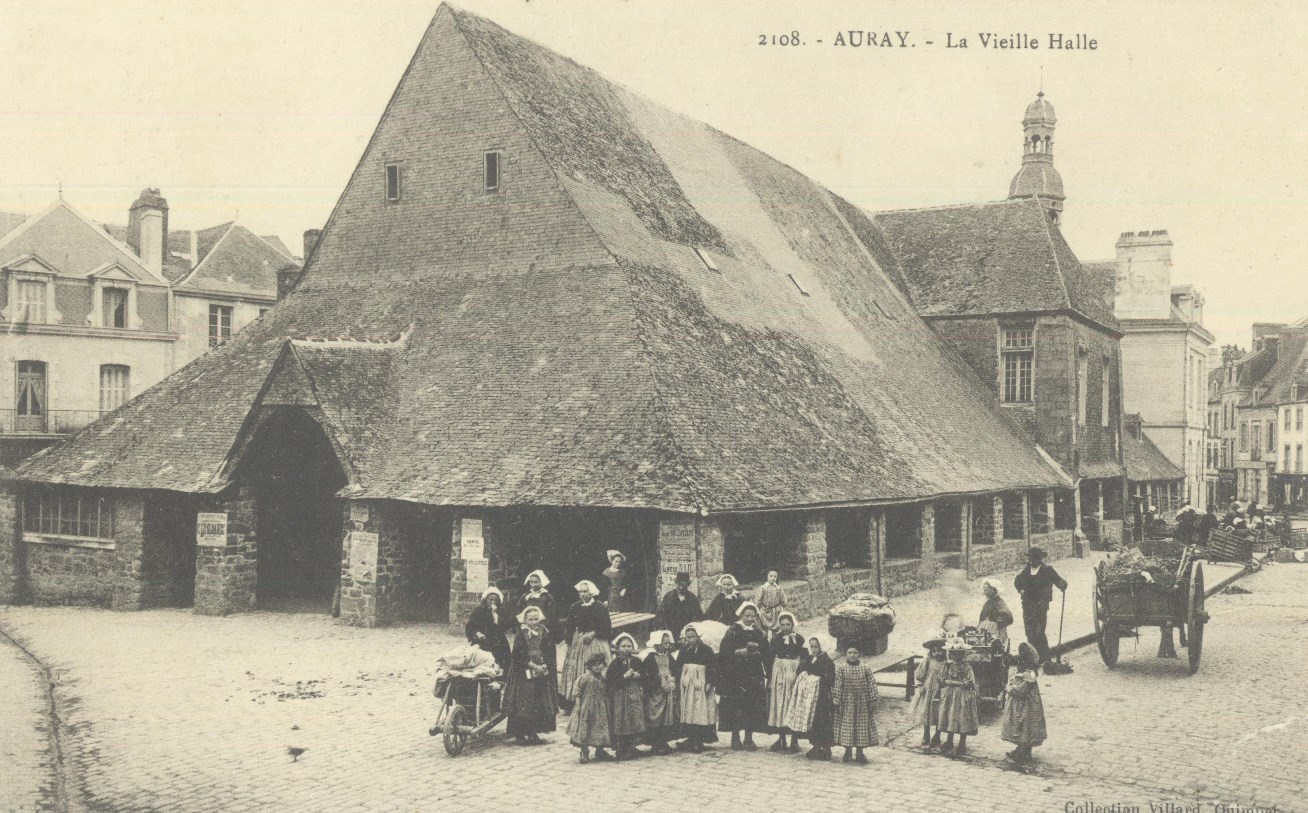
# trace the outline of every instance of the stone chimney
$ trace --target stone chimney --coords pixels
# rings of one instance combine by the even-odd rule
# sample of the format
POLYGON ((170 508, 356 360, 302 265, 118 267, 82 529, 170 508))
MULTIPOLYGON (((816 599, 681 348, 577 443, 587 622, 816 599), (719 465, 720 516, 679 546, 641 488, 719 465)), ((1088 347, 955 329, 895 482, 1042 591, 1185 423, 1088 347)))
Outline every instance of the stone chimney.
POLYGON ((319 241, 323 232, 319 229, 308 229, 303 232, 303 257, 306 262, 319 241))
POLYGON ((1237 361, 1244 355, 1244 351, 1236 345, 1224 345, 1221 350, 1221 357, 1223 366, 1228 365, 1237 361))
POLYGON ((301 267, 293 263, 288 263, 277 270, 277 291, 276 298, 279 302, 288 296, 296 287, 302 274, 301 267))
POLYGON ((127 243, 136 253, 147 268, 161 274, 168 250, 168 204, 158 188, 148 188, 143 190, 130 208, 127 233, 127 243))
POLYGON ((1135 232, 1123 232, 1116 244, 1116 280, 1115 315, 1120 319, 1168 319, 1171 312, 1171 249, 1173 244, 1165 229, 1135 232))

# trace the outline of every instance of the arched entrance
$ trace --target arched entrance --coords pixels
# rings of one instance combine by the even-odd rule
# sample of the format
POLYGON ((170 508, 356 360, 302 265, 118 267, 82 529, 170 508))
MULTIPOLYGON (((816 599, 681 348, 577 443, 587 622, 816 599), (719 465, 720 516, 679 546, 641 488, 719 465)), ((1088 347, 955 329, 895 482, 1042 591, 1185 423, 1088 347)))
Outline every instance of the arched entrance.
POLYGON ((250 486, 256 502, 258 552, 257 563, 257 601, 259 608, 288 611, 329 612, 340 580, 343 531, 343 503, 334 496, 348 481, 333 447, 321 425, 309 413, 309 407, 273 407, 262 417, 237 475, 250 486))

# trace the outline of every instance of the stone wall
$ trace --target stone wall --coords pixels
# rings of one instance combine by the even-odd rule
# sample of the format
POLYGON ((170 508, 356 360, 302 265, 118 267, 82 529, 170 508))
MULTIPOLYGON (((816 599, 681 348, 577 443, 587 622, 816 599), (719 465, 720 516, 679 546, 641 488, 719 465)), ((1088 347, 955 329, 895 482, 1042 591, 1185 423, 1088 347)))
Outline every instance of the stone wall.
POLYGON ((20 512, 20 495, 7 484, 0 484, 0 604, 18 604, 27 602, 25 551, 21 541, 20 512))
POLYGON ((41 541, 31 539, 20 543, 26 568, 26 599, 37 605, 91 605, 123 610, 141 609, 144 594, 142 574, 143 500, 140 493, 116 492, 114 496, 115 530, 112 543, 87 543, 47 536, 41 541))
POLYGON ((223 498, 202 507, 201 513, 226 513, 227 531, 225 545, 197 545, 194 613, 207 615, 222 615, 251 610, 256 606, 257 572, 257 542, 256 502, 248 487, 242 487, 223 498))
MULTIPOLYGON (((456 513, 451 530, 449 582, 449 621, 452 631, 462 634, 466 621, 481 599, 481 590, 469 590, 467 577, 468 561, 463 558, 463 544, 465 533, 472 539, 479 522, 483 543, 483 556, 487 561, 489 585, 505 582, 520 583, 518 563, 519 553, 505 535, 496 534, 494 512, 474 509, 456 513)), ((568 592, 555 585, 550 589, 557 602, 567 601, 568 592)), ((566 605, 555 610, 566 613, 566 605)))

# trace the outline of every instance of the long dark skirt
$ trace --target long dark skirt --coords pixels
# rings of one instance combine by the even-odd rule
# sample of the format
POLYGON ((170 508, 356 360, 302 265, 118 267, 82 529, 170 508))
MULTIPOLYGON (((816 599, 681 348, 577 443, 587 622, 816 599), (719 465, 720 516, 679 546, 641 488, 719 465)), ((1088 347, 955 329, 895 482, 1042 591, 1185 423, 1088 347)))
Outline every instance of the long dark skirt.
POLYGON ((508 713, 507 733, 511 736, 522 736, 555 731, 558 710, 556 685, 553 675, 528 680, 524 675, 519 675, 515 669, 505 690, 504 706, 508 713))

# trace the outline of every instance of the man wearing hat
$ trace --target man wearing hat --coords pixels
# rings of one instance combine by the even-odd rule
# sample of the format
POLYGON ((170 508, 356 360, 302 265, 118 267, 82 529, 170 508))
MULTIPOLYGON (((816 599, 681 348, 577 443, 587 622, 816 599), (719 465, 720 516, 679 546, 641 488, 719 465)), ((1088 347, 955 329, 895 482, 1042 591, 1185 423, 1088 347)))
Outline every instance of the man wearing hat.
POLYGON ((1028 552, 1028 566, 1015 577, 1014 586, 1021 597, 1022 611, 1027 641, 1036 648, 1041 664, 1048 659, 1049 646, 1046 634, 1048 610, 1052 597, 1052 589, 1056 586, 1064 592, 1069 584, 1050 566, 1045 564, 1046 553, 1041 547, 1031 547, 1028 552))
POLYGON ((675 579, 675 589, 666 593, 661 602, 658 617, 658 628, 681 631, 689 624, 702 620, 703 614, 699 599, 689 588, 691 580, 688 572, 678 572, 675 579))

